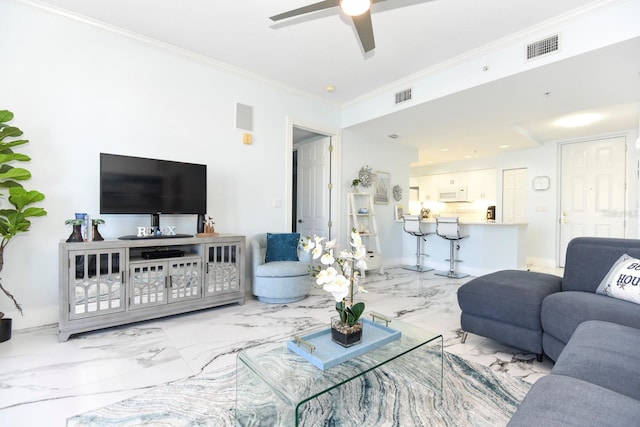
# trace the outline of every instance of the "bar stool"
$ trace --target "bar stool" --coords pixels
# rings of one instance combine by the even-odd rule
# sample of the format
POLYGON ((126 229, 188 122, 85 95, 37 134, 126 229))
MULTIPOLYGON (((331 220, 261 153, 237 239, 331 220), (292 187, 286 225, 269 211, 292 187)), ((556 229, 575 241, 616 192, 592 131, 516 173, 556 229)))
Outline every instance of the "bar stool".
POLYGON ((450 264, 449 271, 436 271, 434 274, 451 278, 455 278, 457 279, 469 276, 468 274, 457 273, 455 270, 455 262, 462 262, 455 258, 454 245, 458 251, 460 248, 458 241, 469 236, 460 234, 459 221, 459 217, 436 217, 436 234, 442 238, 450 241, 450 257, 448 260, 450 264))
POLYGON ((432 271, 433 269, 422 265, 421 260, 422 262, 421 240, 426 241, 426 236, 433 234, 435 232, 430 232, 425 229, 425 224, 420 221, 420 215, 403 215, 404 227, 404 231, 416 237, 417 241, 416 258, 416 265, 411 265, 403 266, 404 269, 420 272, 432 271))

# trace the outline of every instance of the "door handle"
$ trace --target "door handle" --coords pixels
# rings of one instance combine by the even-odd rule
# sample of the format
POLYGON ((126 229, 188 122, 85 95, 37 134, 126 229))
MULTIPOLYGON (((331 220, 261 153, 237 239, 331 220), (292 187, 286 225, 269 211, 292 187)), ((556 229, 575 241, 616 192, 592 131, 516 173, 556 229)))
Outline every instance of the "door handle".
POLYGON ((569 222, 567 217, 567 213, 566 212, 562 212, 561 217, 561 223, 563 224, 567 224, 569 222))
POLYGON ((296 222, 301 223, 303 223, 303 221, 304 220, 300 219, 296 222))

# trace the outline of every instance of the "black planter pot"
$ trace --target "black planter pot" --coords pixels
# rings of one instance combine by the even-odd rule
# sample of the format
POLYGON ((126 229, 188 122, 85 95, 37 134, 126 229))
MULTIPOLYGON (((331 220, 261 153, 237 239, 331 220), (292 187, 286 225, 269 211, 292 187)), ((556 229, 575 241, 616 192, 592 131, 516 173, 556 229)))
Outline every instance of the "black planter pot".
POLYGON ((3 318, 1 319, 0 320, 0 342, 3 342, 8 340, 11 339, 12 329, 12 319, 8 318, 3 318))
POLYGON ((105 239, 101 235, 98 229, 98 224, 93 224, 92 227, 93 232, 92 230, 93 241, 102 241, 105 239))
POLYGON ((66 241, 67 242, 82 242, 84 241, 81 230, 81 224, 75 224, 77 225, 73 225, 73 229, 72 233, 66 241))
POLYGON ((350 347, 360 343, 362 339, 362 332, 363 324, 361 318, 354 326, 350 327, 340 322, 339 317, 333 317, 331 325, 331 337, 333 341, 344 347, 350 347))

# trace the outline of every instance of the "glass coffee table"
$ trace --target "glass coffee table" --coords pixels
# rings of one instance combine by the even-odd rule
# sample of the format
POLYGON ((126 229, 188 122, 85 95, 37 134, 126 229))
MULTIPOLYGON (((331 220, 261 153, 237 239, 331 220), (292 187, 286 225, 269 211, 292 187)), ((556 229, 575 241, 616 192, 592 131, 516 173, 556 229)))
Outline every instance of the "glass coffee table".
MULTIPOLYGON (((355 380, 363 380, 365 374, 377 370, 383 370, 393 373, 393 377, 412 385, 425 386, 437 393, 442 393, 443 363, 443 336, 394 319, 387 319, 387 327, 401 332, 400 338, 323 371, 304 358, 288 349, 286 341, 262 344, 242 351, 238 354, 236 366, 236 419, 239 426, 299 426, 306 415, 318 422, 318 417, 327 416, 340 419, 343 414, 354 410, 340 406, 349 406, 348 399, 334 397, 342 389, 349 386, 348 394, 361 393, 365 386, 360 387, 355 380)), ((305 331, 303 335, 330 328, 326 326, 305 331)), ((386 318, 378 315, 373 321, 386 318)))

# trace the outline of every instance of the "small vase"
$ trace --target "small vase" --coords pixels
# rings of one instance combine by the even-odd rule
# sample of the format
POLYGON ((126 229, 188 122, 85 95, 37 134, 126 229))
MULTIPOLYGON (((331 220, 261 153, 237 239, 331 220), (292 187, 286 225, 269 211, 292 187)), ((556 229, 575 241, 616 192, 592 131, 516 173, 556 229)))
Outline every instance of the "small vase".
POLYGON ((98 224, 92 224, 92 231, 93 241, 103 241, 104 239, 101 235, 98 229, 98 224))
POLYGON ((73 229, 72 233, 66 241, 67 242, 82 242, 84 241, 81 230, 82 225, 80 224, 75 224, 77 225, 73 225, 73 229))
POLYGON ((341 322, 339 315, 331 318, 331 336, 333 341, 344 347, 350 347, 360 343, 362 339, 363 327, 362 319, 360 319, 352 326, 350 326, 346 323, 341 322))

